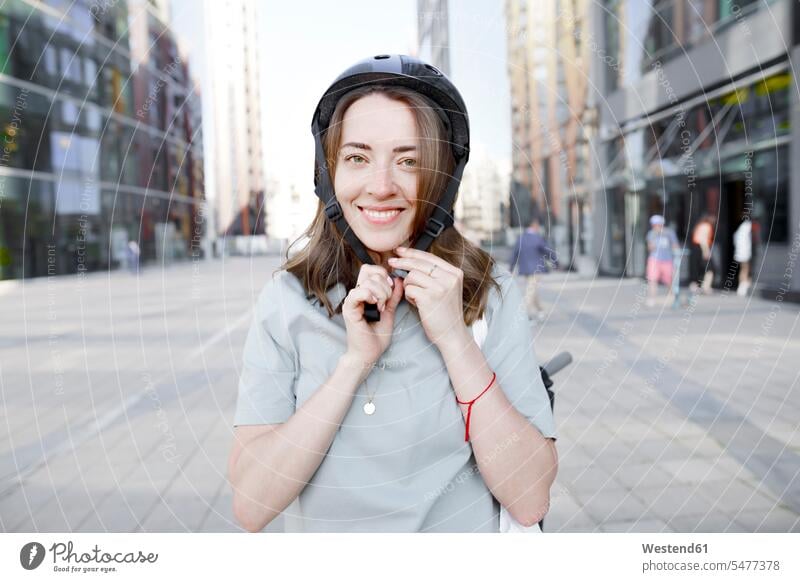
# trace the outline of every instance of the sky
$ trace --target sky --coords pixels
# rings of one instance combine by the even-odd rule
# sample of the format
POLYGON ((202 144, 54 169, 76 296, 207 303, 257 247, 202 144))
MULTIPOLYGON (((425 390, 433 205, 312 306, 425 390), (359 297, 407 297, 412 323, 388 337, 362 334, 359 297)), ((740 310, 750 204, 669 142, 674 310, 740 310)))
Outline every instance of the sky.
MULTIPOLYGON (((338 74, 355 62, 372 55, 384 53, 412 53, 416 51, 416 0, 375 0, 368 2, 351 0, 299 2, 293 3, 266 0, 259 3, 264 161, 267 176, 302 190, 313 190, 313 140, 310 128, 312 114, 321 95, 338 74)), ((470 115, 473 149, 483 149, 496 160, 508 160, 511 151, 509 82, 506 71, 504 1, 450 0, 451 79, 464 97, 470 115)), ((203 71, 204 53, 210 49, 203 40, 203 19, 197 0, 171 0, 171 25, 188 51, 190 67, 202 85, 207 82, 203 71)), ((204 103, 204 123, 211 119, 208 104, 204 103)), ((206 143, 206 156, 211 154, 206 143)))

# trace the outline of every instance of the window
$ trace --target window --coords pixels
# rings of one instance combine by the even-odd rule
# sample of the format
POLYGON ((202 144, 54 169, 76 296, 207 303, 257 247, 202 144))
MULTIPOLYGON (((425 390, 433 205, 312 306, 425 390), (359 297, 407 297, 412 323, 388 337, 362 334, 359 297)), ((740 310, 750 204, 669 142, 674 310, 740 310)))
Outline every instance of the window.
POLYGON ((753 194, 754 202, 753 215, 754 239, 763 243, 771 242, 784 243, 788 241, 788 225, 789 221, 788 194, 789 189, 788 146, 784 145, 779 148, 759 152, 755 155, 753 173, 753 194))
POLYGON ((684 8, 684 27, 685 42, 695 42, 703 37, 707 32, 711 15, 707 11, 709 0, 685 0, 686 4, 684 8))
POLYGON ((647 62, 655 60, 666 51, 666 49, 674 45, 676 41, 674 34, 674 0, 662 0, 651 9, 649 19, 644 45, 646 53, 644 61, 647 62))
POLYGON ((620 50, 620 0, 606 0, 604 12, 605 34, 605 58, 603 65, 605 76, 606 91, 610 93, 618 88, 622 60, 620 50))

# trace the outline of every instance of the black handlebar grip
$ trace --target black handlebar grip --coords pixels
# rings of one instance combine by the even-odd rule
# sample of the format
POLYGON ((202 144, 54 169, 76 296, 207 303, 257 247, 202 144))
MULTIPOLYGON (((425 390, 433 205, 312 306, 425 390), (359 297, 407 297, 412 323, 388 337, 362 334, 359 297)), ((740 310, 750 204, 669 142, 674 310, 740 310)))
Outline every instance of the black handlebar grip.
POLYGON ((561 352, 555 356, 542 367, 547 371, 549 376, 552 376, 572 362, 572 355, 568 352, 561 352))

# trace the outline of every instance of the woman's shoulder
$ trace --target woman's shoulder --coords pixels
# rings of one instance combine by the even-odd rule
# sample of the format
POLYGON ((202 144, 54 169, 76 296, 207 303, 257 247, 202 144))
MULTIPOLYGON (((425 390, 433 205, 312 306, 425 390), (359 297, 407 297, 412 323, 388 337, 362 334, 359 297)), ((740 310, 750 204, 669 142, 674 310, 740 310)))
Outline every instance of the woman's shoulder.
POLYGON ((492 277, 501 287, 506 286, 513 281, 513 277, 508 268, 503 265, 498 261, 495 261, 492 270, 492 277))
POLYGON ((492 271, 492 277, 497 286, 490 284, 483 318, 487 325, 489 330, 504 330, 499 332, 490 333, 486 342, 501 341, 505 337, 506 332, 510 333, 520 319, 527 321, 527 315, 521 290, 517 281, 507 268, 495 262, 492 271))
POLYGON ((307 302, 305 291, 299 279, 288 271, 280 269, 273 272, 260 291, 257 302, 257 307, 260 313, 280 312, 287 313, 294 307, 301 306, 307 302))
POLYGON ((496 282, 499 287, 499 292, 496 286, 490 284, 487 301, 487 308, 490 313, 498 308, 508 296, 514 284, 514 279, 509 270, 498 262, 496 260, 491 273, 492 279, 496 282))

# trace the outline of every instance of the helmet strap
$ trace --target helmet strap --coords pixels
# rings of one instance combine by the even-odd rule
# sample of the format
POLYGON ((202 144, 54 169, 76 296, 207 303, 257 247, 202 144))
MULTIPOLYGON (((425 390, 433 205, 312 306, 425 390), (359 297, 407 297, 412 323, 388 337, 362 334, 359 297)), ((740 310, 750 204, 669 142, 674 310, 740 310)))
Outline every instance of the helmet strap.
POLYGON ((437 237, 445 230, 454 224, 454 217, 452 213, 454 207, 455 201, 467 160, 467 156, 462 156, 456 166, 443 196, 431 215, 426 222, 425 228, 423 232, 414 244, 415 249, 426 251, 437 237))
POLYGON ((323 201, 326 217, 333 223, 356 254, 363 264, 374 264, 365 247, 355 234, 345 219, 340 205, 335 196, 318 126, 315 121, 312 128, 314 133, 317 170, 315 174, 315 192, 318 198, 323 201))

